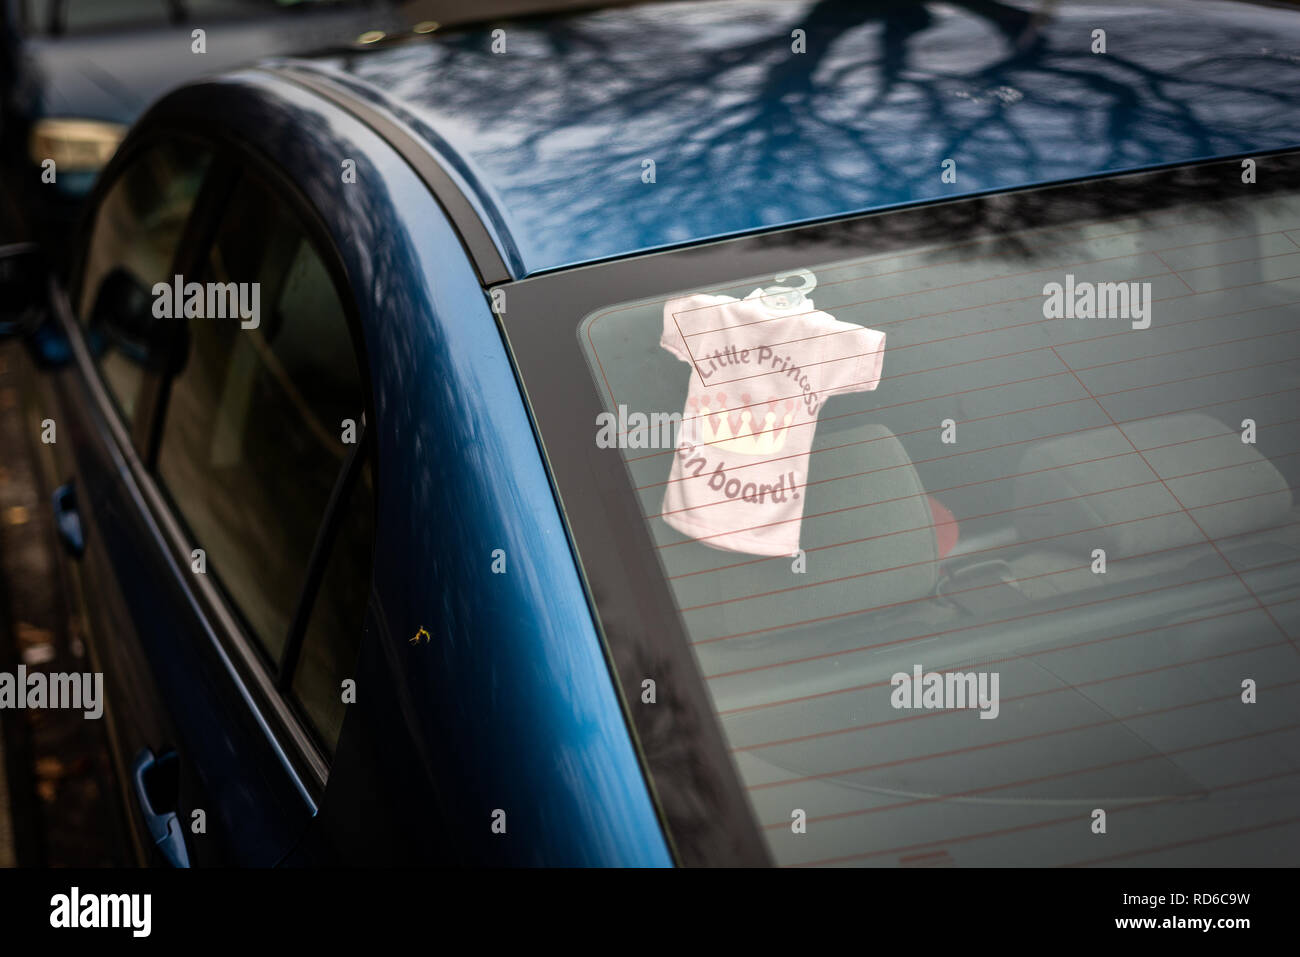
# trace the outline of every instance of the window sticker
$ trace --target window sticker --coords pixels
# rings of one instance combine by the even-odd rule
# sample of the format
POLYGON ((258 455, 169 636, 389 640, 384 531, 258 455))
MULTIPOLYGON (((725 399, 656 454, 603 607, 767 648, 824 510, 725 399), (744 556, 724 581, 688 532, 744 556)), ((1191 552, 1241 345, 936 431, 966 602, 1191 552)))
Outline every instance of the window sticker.
POLYGON ((742 299, 717 295, 694 295, 667 301, 663 310, 662 348, 693 367, 681 420, 677 446, 663 498, 662 518, 677 530, 713 548, 766 556, 786 556, 798 552, 808 463, 818 415, 827 398, 837 394, 874 390, 882 377, 885 333, 833 318, 797 289, 775 291, 756 288, 742 299))

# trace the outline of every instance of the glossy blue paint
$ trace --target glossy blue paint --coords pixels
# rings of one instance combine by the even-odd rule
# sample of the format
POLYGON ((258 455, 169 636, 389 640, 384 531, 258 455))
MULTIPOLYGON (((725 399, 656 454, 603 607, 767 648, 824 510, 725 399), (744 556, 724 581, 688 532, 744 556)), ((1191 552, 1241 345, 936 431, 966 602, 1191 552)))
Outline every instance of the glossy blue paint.
POLYGON ((1300 145, 1300 93, 1294 56, 1300 45, 1300 12, 1233 2, 1060 4, 1035 28, 1030 4, 961 0, 941 4, 891 0, 777 0, 746 5, 727 2, 653 5, 505 24, 506 53, 493 54, 491 28, 436 35, 383 49, 302 61, 403 118, 455 167, 488 217, 504 223, 506 260, 517 275, 725 235, 960 195, 1300 145), (1106 54, 1092 53, 1095 29, 1106 30, 1106 54), (956 161, 956 183, 940 179, 945 159, 956 161), (807 53, 792 53, 794 30, 803 30, 807 53), (654 160, 655 183, 643 183, 644 161, 654 160))
POLYGON ((181 91, 164 100, 144 125, 197 111, 214 118, 212 132, 251 142, 301 186, 340 251, 355 298, 366 349, 375 411, 378 518, 371 607, 358 675, 359 698, 350 712, 323 804, 321 828, 356 830, 318 836, 333 847, 385 847, 387 859, 409 861, 432 853, 477 863, 666 865, 671 862, 504 344, 460 242, 421 180, 376 135, 346 114, 293 84, 251 71, 181 91), (363 821, 350 811, 360 802, 383 802, 384 811, 363 821), (339 166, 345 157, 357 160, 357 184, 342 185, 339 166), (507 813, 507 834, 491 833, 491 813, 499 808, 507 813), (492 573, 494 549, 504 552, 506 573, 492 573), (407 640, 423 627, 431 640, 413 645, 407 640))

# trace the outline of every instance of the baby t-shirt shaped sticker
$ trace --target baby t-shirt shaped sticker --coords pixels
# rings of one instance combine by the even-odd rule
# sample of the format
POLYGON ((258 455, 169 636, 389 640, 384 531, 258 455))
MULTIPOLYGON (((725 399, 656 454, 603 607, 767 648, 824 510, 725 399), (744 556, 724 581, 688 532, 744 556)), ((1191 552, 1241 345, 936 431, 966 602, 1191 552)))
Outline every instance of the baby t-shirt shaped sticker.
POLYGON ((714 548, 766 556, 790 556, 799 550, 806 476, 818 413, 829 396, 875 389, 881 377, 885 333, 839 320, 817 309, 809 298, 787 309, 757 288, 743 299, 705 294, 673 299, 665 304, 661 346, 693 367, 671 472, 666 488, 662 516, 676 530, 714 548))

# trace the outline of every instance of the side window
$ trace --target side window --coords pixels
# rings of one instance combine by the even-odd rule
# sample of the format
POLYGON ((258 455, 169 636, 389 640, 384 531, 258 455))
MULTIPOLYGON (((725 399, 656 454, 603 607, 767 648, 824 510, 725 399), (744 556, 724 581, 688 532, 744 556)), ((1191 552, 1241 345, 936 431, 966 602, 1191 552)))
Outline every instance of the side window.
MULTIPOLYGON (((225 207, 197 276, 183 276, 185 302, 203 301, 184 311, 187 346, 167 402, 156 465, 159 480, 205 555, 208 574, 226 592, 271 661, 280 661, 331 495, 364 434, 363 388, 343 302, 318 251, 289 207, 261 183, 245 178, 225 207)), ((293 689, 325 738, 342 718, 329 702, 313 704, 324 681, 333 682, 332 697, 339 698, 337 672, 350 668, 358 644, 369 574, 369 479, 354 475, 313 619, 293 689)))
POLYGON ((86 326, 88 342, 109 390, 127 421, 133 422, 149 363, 149 353, 143 332, 151 326, 153 299, 151 291, 156 282, 170 281, 173 258, 211 158, 210 152, 183 140, 166 140, 141 152, 112 185, 98 206, 81 276, 78 316, 86 326))

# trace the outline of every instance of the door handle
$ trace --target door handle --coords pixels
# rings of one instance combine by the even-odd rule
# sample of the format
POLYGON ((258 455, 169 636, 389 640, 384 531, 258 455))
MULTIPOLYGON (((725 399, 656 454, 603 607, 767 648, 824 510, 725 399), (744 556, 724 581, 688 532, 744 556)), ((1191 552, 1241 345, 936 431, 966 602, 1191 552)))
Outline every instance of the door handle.
POLYGON ((174 808, 178 791, 179 759, 173 750, 156 759, 152 750, 145 748, 135 758, 132 769, 132 780, 136 799, 155 845, 170 865, 179 868, 190 868, 190 863, 179 816, 174 808))
POLYGON ((52 496, 52 500, 55 523, 60 538, 66 550, 74 556, 80 557, 84 551, 84 534, 80 514, 78 510, 74 483, 70 481, 55 490, 52 496))

